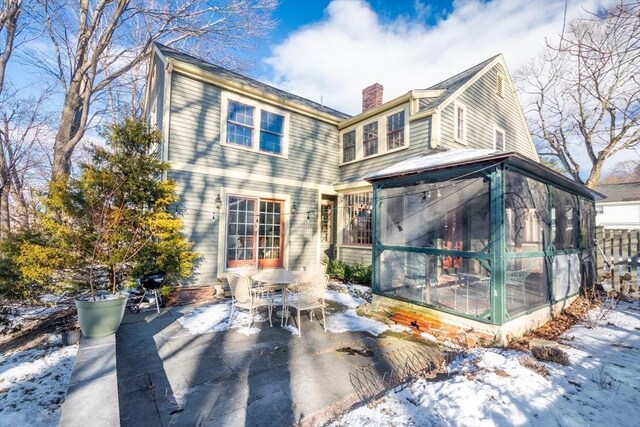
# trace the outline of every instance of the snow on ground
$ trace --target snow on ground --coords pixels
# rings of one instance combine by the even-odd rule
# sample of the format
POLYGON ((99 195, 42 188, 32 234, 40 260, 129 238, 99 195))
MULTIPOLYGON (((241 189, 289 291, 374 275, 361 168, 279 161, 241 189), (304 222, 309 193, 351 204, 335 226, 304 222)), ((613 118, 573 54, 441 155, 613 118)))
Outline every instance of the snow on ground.
MULTIPOLYGON (((327 321, 327 331, 337 333, 351 331, 364 331, 376 336, 389 329, 389 326, 381 322, 357 315, 355 308, 366 302, 361 298, 351 294, 331 290, 327 290, 325 300, 337 303, 347 308, 334 314, 326 313, 327 321)), ((227 300, 197 308, 177 319, 190 334, 199 334, 227 330, 231 301, 227 300)), ((247 328, 249 316, 247 310, 241 309, 235 311, 231 329, 237 329, 242 333, 251 335, 259 332, 258 328, 247 328)), ((268 321, 266 310, 263 308, 254 315, 254 324, 268 321)), ((297 335, 297 328, 291 325, 286 329, 297 335)), ((280 296, 276 294, 276 303, 280 304, 280 296)), ((273 321, 277 324, 278 320, 274 317, 273 321)), ((273 310, 279 310, 276 306, 273 310)))
POLYGON ((52 339, 49 347, 28 350, 9 355, 0 355, 0 427, 11 426, 57 426, 61 413, 61 409, 79 345, 61 347, 59 338, 52 339))
POLYGON ((589 313, 590 318, 567 331, 561 339, 571 360, 570 367, 549 363, 539 363, 548 370, 548 378, 521 365, 518 359, 528 355, 521 352, 499 349, 473 349, 450 365, 448 379, 439 381, 418 380, 402 390, 391 391, 378 401, 347 414, 333 425, 363 426, 374 425, 402 426, 407 425, 434 426, 446 425, 467 426, 554 425, 569 426, 600 425, 624 426, 635 425, 640 417, 640 378, 637 367, 640 360, 640 302, 621 302, 611 311, 596 309, 589 313))
MULTIPOLYGON (((217 302, 213 304, 196 308, 177 320, 190 334, 199 334, 226 330, 228 326, 229 318, 231 307, 231 300, 227 300, 217 302)), ((249 318, 249 314, 247 310, 240 309, 234 311, 234 317, 231 326, 232 329, 239 329, 239 332, 248 335, 259 333, 260 329, 254 327, 248 328, 249 318)), ((268 321, 266 314, 266 310, 262 309, 262 311, 256 312, 253 320, 254 324, 268 321)))

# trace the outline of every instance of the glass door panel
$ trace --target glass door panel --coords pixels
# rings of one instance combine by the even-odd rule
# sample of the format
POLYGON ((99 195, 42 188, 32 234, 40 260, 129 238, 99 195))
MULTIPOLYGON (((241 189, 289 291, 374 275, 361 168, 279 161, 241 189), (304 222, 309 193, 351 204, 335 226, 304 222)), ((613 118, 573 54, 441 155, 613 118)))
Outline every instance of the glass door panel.
POLYGON ((258 265, 260 268, 267 267, 282 267, 282 261, 283 225, 282 221, 283 201, 267 200, 260 200, 260 207, 258 233, 258 265))
POLYGON ((257 203, 256 199, 229 196, 228 206, 227 243, 227 267, 232 268, 247 265, 255 265, 256 240, 255 235, 255 212, 257 203))

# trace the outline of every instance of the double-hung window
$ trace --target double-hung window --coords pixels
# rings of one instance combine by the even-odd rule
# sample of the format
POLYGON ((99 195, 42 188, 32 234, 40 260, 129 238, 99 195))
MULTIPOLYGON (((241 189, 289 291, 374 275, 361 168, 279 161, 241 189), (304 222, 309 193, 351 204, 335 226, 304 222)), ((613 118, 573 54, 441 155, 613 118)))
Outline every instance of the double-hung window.
POLYGON ((390 150, 404 146, 404 129, 405 125, 404 120, 404 111, 400 111, 387 117, 387 149, 390 150))
POLYGON ((231 144, 235 144, 252 148, 254 119, 254 107, 249 106, 235 101, 230 100, 228 106, 227 143, 231 144))
POLYGON ((363 156, 366 157, 372 155, 377 154, 378 150, 378 121, 363 126, 363 156))
POLYGON ((282 153, 282 145, 283 133, 284 117, 277 114, 265 111, 261 111, 260 140, 259 147, 260 151, 278 154, 282 153))
POLYGON ((458 142, 467 145, 467 128, 466 130, 467 122, 467 112, 466 107, 462 104, 454 101, 454 140, 458 142))
POLYGON ((223 111, 223 117, 227 120, 224 124, 222 144, 233 146, 273 155, 287 155, 286 140, 288 113, 279 114, 277 109, 265 106, 251 100, 232 98, 228 95, 223 94, 224 105, 226 105, 226 116, 223 111))
POLYGON ((354 129, 353 131, 347 132, 343 136, 343 162, 348 162, 356 159, 356 133, 354 129))

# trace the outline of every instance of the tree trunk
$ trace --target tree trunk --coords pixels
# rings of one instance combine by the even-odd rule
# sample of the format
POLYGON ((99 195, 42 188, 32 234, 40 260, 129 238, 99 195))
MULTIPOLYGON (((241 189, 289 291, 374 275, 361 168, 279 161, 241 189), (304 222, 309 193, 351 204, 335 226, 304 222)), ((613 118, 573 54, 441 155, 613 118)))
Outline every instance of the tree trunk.
POLYGON ((3 185, 0 194, 0 240, 2 240, 10 228, 9 203, 10 185, 3 185))
POLYGON ((77 116, 82 103, 78 96, 74 94, 76 85, 72 83, 66 96, 61 115, 60 122, 55 138, 52 169, 52 180, 64 179, 69 176, 71 169, 71 158, 74 149, 84 133, 84 129, 79 126, 77 116))

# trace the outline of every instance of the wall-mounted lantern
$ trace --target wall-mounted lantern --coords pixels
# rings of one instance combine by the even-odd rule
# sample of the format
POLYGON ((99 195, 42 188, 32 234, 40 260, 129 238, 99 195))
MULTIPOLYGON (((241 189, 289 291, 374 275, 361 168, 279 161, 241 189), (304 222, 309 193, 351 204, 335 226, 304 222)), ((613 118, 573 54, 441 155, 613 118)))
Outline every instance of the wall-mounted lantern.
POLYGON ((220 196, 220 194, 218 194, 214 202, 216 211, 214 211, 212 218, 214 221, 216 218, 216 212, 219 216, 222 205, 222 200, 220 196))

